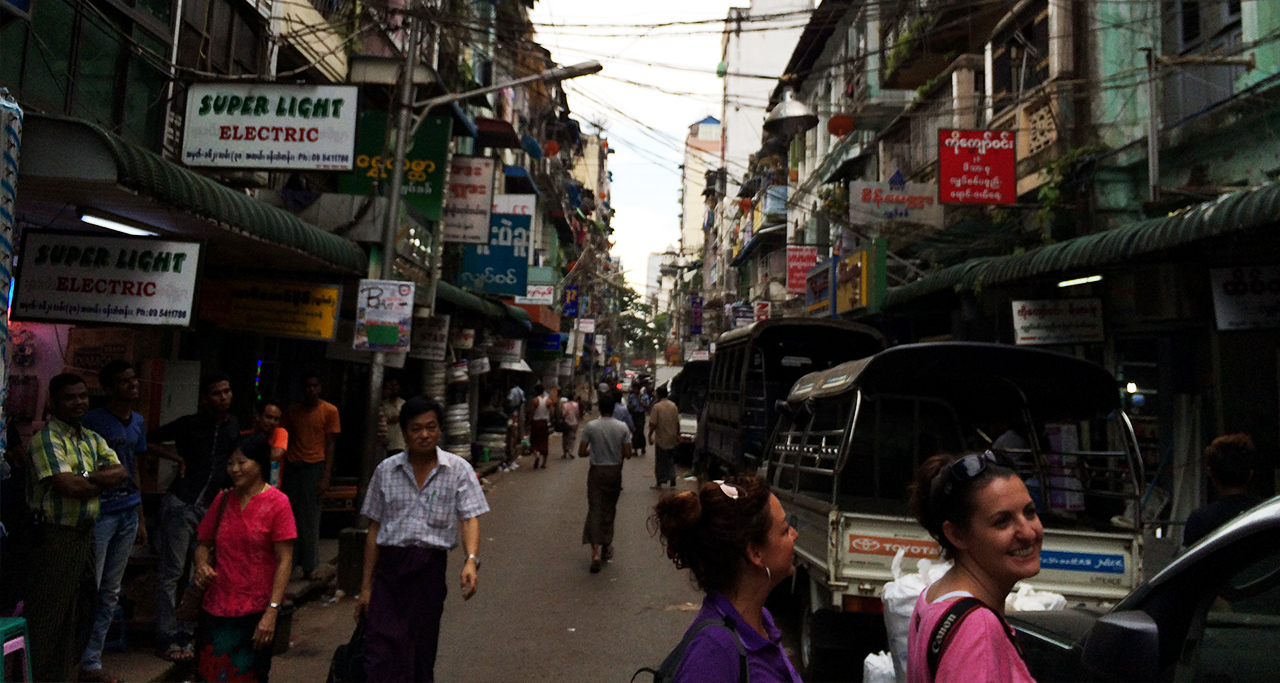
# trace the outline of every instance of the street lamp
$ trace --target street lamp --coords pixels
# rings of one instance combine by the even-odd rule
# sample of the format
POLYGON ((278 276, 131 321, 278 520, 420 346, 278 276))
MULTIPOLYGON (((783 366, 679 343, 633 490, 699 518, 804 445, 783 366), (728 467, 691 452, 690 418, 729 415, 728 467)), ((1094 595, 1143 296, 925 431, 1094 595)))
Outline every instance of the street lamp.
POLYGON ((818 125, 818 117, 802 102, 796 99, 794 90, 788 86, 783 89, 780 102, 769 112, 763 125, 764 129, 770 133, 790 136, 804 133, 818 125))

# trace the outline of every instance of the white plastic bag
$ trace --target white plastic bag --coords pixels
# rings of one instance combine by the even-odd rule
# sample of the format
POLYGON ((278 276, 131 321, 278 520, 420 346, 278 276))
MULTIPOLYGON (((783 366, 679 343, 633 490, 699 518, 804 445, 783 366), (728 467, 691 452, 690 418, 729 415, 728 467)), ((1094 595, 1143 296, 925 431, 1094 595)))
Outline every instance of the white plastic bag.
POLYGON ((882 652, 869 654, 864 661, 864 671, 862 679, 864 683, 895 683, 895 673, 893 660, 889 652, 882 652))
POLYGON ((909 625, 917 598, 928 586, 942 577, 951 567, 950 563, 934 563, 927 559, 919 559, 916 573, 903 574, 902 566, 906 550, 900 547, 890 567, 895 580, 886 583, 882 591, 883 613, 897 681, 906 683, 907 646, 909 638, 909 625))
POLYGON ((1061 594, 1049 591, 1040 591, 1033 588, 1029 583, 1017 583, 1015 589, 1006 598, 1006 611, 1049 611, 1065 609, 1067 602, 1065 597, 1061 594))

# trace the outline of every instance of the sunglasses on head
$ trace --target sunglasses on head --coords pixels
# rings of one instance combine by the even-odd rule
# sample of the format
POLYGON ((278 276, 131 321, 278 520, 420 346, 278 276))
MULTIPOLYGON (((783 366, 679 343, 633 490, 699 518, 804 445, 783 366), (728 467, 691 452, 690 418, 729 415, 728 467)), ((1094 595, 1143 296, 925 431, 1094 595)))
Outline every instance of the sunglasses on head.
POLYGON ((981 454, 972 454, 961 457, 942 471, 946 474, 945 484, 948 490, 955 484, 965 483, 976 478, 986 471, 989 466, 994 465, 1008 468, 1010 464, 1004 459, 989 450, 981 454))

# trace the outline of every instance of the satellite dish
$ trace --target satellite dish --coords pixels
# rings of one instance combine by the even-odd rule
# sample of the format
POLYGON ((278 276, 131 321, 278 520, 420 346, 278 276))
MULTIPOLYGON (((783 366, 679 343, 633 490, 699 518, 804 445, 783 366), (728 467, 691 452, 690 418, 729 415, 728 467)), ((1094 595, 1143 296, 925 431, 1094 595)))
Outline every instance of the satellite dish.
POLYGON ((521 136, 521 145, 524 151, 533 159, 541 159, 543 155, 543 151, 538 141, 534 137, 527 135, 521 136))

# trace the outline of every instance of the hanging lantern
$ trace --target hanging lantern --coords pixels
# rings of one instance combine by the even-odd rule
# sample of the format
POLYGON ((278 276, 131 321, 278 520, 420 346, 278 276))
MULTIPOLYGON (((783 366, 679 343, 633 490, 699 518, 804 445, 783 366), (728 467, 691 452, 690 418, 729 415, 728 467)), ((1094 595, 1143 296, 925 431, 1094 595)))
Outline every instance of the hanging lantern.
POLYGON ((751 211, 752 204, 751 199, 747 198, 742 198, 739 202, 739 206, 742 213, 745 214, 751 211))
POLYGON ((544 145, 544 154, 548 157, 552 157, 557 156, 560 150, 560 145, 555 140, 549 141, 544 145))
POLYGON ((843 114, 839 114, 831 117, 828 122, 828 130, 830 134, 839 137, 843 137, 854 131, 854 121, 851 116, 843 114))
POLYGON ((598 193, 599 199, 602 200, 607 200, 608 195, 607 193, 602 191, 598 193))

